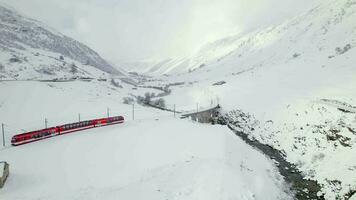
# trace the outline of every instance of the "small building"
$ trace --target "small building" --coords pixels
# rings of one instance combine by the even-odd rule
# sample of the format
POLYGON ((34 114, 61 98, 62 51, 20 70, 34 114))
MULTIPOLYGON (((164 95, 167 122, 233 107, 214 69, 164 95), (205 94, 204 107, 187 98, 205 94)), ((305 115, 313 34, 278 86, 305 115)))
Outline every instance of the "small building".
POLYGON ((9 176, 9 164, 6 162, 2 161, 1 163, 0 161, 0 187, 1 189, 4 185, 8 176, 9 176))

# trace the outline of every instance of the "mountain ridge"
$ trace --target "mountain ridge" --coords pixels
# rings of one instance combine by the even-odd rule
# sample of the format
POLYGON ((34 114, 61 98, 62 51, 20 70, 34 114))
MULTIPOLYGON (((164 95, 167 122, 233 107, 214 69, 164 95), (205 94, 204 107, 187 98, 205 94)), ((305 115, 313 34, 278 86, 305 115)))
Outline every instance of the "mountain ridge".
POLYGON ((73 39, 49 27, 38 21, 21 15, 21 14, 6 6, 0 5, 0 48, 3 52, 3 58, 0 62, 3 66, 6 65, 17 72, 20 76, 26 70, 22 68, 22 72, 18 69, 14 70, 19 66, 12 67, 11 65, 16 65, 11 62, 11 58, 14 57, 24 63, 33 61, 33 63, 28 63, 27 68, 29 64, 37 68, 38 66, 35 60, 41 60, 26 54, 34 54, 38 57, 42 57, 42 53, 38 52, 48 52, 48 54, 56 54, 56 60, 50 59, 47 64, 43 62, 42 65, 48 65, 47 70, 52 70, 53 66, 52 65, 59 67, 57 63, 58 59, 63 60, 67 60, 68 64, 75 63, 75 65, 90 66, 109 74, 122 75, 121 70, 116 69, 106 61, 96 52, 84 44, 73 39))

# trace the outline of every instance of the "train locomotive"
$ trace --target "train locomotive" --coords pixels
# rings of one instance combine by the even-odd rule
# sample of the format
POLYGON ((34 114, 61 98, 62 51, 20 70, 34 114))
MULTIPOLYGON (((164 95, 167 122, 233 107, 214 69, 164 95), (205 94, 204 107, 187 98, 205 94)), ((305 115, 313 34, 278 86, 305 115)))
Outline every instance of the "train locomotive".
POLYGON ((37 141, 56 136, 70 133, 74 132, 93 128, 98 127, 110 125, 123 123, 124 121, 124 117, 122 116, 114 116, 116 117, 112 117, 90 120, 84 121, 62 125, 35 131, 14 135, 11 140, 11 145, 16 146, 21 145, 37 141))

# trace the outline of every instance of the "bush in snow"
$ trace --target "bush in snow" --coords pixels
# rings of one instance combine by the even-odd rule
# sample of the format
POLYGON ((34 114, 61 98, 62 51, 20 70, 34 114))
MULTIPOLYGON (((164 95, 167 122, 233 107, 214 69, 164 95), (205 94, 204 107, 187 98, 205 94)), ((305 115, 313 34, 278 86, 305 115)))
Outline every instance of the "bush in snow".
POLYGON ((144 102, 142 103, 146 104, 150 104, 151 103, 151 99, 156 96, 154 95, 156 94, 152 93, 146 92, 144 98, 144 102))
POLYGON ((38 70, 35 70, 39 73, 41 73, 47 75, 55 75, 55 73, 52 69, 44 67, 38 70))
POLYGON ((74 64, 76 63, 72 63, 70 67, 71 67, 70 72, 74 74, 78 72, 78 69, 76 65, 74 64))
POLYGON ((130 97, 124 97, 123 99, 123 103, 126 104, 132 104, 134 101, 134 99, 130 97))
POLYGON ((140 104, 144 104, 144 100, 145 98, 141 96, 137 96, 137 103, 140 104))
POLYGON ((116 87, 121 88, 123 88, 120 84, 113 79, 111 79, 111 84, 116 87))
POLYGON ((0 71, 4 71, 5 67, 5 66, 0 63, 0 71))
POLYGON ((157 94, 153 93, 146 92, 144 96, 138 96, 136 97, 137 101, 138 104, 149 105, 156 105, 156 101, 154 101, 153 103, 152 98, 157 96, 155 95, 157 94))
POLYGON ((347 52, 347 51, 351 49, 351 45, 349 44, 346 45, 346 46, 342 48, 338 47, 334 50, 338 53, 336 54, 343 54, 347 52))
POLYGON ((165 100, 162 98, 158 98, 160 99, 153 101, 155 102, 152 102, 153 105, 161 108, 165 108, 166 107, 165 100))
POLYGON ((300 56, 302 54, 296 53, 294 53, 293 56, 293 58, 296 58, 300 56))
POLYGON ((21 63, 22 62, 17 56, 13 56, 13 57, 9 59, 10 63, 21 63))

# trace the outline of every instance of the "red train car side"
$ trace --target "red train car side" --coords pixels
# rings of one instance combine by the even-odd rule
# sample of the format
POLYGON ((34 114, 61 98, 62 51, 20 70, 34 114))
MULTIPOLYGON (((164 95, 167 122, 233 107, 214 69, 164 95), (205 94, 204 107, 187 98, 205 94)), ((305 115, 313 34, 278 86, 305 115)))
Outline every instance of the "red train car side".
POLYGON ((115 116, 117 117, 113 117, 98 119, 91 120, 68 124, 58 126, 45 129, 16 135, 12 137, 11 144, 14 146, 16 146, 45 139, 51 137, 57 136, 59 135, 66 134, 83 130, 97 127, 110 125, 122 123, 124 122, 124 117, 120 116, 115 116))
POLYGON ((59 133, 57 128, 55 127, 51 127, 53 128, 44 129, 21 134, 16 135, 12 137, 11 144, 15 146, 24 144, 40 140, 58 135, 59 133))

